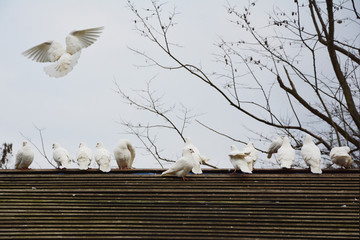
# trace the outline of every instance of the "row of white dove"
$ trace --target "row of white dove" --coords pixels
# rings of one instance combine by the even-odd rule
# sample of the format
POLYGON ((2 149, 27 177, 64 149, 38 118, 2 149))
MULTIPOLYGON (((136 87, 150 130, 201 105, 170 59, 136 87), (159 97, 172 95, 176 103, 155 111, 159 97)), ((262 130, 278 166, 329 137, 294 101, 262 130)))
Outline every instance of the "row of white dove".
MULTIPOLYGON (((182 157, 177 161, 166 171, 161 175, 175 175, 181 177, 185 180, 185 175, 191 171, 195 174, 202 174, 200 164, 206 164, 210 159, 201 155, 199 150, 193 145, 190 138, 186 138, 185 146, 182 151, 182 157)), ((96 146, 97 150, 93 156, 92 151, 85 143, 80 143, 76 156, 76 160, 80 170, 87 170, 92 162, 93 157, 98 165, 100 170, 107 173, 111 170, 110 165, 111 154, 100 141, 96 146)), ((233 144, 231 147, 231 152, 229 153, 230 161, 234 167, 234 175, 237 169, 244 173, 252 173, 258 154, 253 144, 250 142, 240 151, 233 144)), ((271 143, 268 150, 268 159, 275 153, 277 156, 277 160, 281 167, 289 169, 291 168, 295 159, 295 150, 291 147, 290 142, 288 137, 279 137, 271 143)), ((310 168, 311 172, 317 174, 321 174, 321 155, 320 150, 314 143, 310 135, 306 134, 304 143, 301 149, 301 155, 305 162, 310 168)), ((131 169, 135 156, 135 149, 129 140, 123 139, 118 142, 113 152, 119 169, 131 169)), ((330 159, 336 164, 346 168, 350 167, 353 161, 349 154, 350 148, 346 146, 333 148, 330 153, 330 159)), ((22 148, 16 153, 15 169, 25 169, 29 167, 33 160, 34 154, 25 141, 22 148)), ((53 146, 53 158, 59 168, 68 168, 71 161, 67 150, 60 146, 56 142, 53 146)))
MULTIPOLYGON (((105 148, 102 142, 98 142, 96 145, 96 150, 94 154, 93 154, 91 149, 84 143, 80 143, 80 144, 76 154, 76 161, 78 165, 80 170, 87 170, 90 166, 93 158, 94 158, 100 170, 104 172, 108 172, 111 170, 110 165, 111 155, 109 151, 105 148)), ((130 169, 132 165, 135 158, 135 149, 129 140, 121 139, 117 144, 113 152, 117 163, 120 169, 130 169)), ((27 169, 31 164, 34 158, 34 154, 30 146, 27 142, 23 142, 23 147, 19 149, 16 155, 15 165, 15 169, 27 169)), ((57 165, 57 168, 70 168, 71 160, 68 151, 59 144, 55 142, 52 146, 53 150, 53 159, 57 165)))
MULTIPOLYGON (((229 154, 230 160, 235 169, 234 174, 238 169, 245 173, 252 173, 254 165, 257 159, 257 152, 252 143, 248 143, 246 147, 240 151, 233 145, 229 154)), ((279 137, 272 142, 269 147, 267 152, 268 152, 267 158, 271 158, 273 154, 277 154, 277 162, 280 164, 281 168, 290 169, 295 161, 295 149, 292 148, 289 138, 285 136, 285 138, 279 137)), ((322 174, 321 165, 321 153, 319 148, 313 141, 310 135, 306 133, 304 142, 301 151, 301 155, 307 166, 309 166, 311 172, 315 174, 322 174)), ((346 145, 341 147, 334 147, 330 152, 330 159, 333 163, 346 168, 350 167, 353 161, 350 155, 350 148, 346 145)))

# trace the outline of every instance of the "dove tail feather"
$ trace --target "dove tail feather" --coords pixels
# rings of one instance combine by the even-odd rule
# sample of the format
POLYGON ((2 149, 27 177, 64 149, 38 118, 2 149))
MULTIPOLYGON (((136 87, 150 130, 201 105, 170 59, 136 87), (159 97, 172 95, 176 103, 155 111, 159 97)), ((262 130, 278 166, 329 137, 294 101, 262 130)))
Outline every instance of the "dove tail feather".
POLYGON ((268 153, 267 157, 269 160, 272 156, 272 153, 268 153))
POLYGON ((87 162, 83 161, 84 162, 79 162, 79 169, 82 170, 87 170, 89 168, 89 164, 87 162))
POLYGON ((167 170, 161 174, 161 176, 172 175, 176 172, 175 171, 171 169, 169 169, 167 170))
POLYGON ((59 78, 64 76, 73 70, 73 68, 77 63, 81 53, 80 51, 73 55, 67 54, 65 54, 55 63, 45 67, 44 68, 45 73, 51 77, 59 78))
POLYGON ((107 163, 106 165, 104 164, 102 165, 100 165, 99 169, 103 172, 110 172, 110 167, 107 163))
POLYGON ((314 174, 322 174, 322 170, 320 168, 316 167, 310 167, 311 172, 314 174))
POLYGON ((70 161, 64 161, 66 162, 62 162, 62 167, 65 168, 69 168, 71 164, 70 161))

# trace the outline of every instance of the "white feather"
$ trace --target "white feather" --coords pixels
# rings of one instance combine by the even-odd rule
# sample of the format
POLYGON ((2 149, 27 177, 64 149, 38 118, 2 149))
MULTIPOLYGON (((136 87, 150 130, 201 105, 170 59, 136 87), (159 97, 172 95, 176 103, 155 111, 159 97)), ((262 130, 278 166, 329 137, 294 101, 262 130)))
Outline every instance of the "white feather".
POLYGON ((129 140, 123 139, 121 139, 118 143, 114 150, 114 154, 117 164, 120 169, 129 169, 131 168, 134 161, 135 155, 135 149, 129 140))
POLYGON ((295 150, 291 147, 289 138, 288 137, 284 137, 282 145, 278 150, 278 156, 280 164, 282 168, 291 168, 292 165, 295 159, 295 150))
POLYGON ((44 69, 45 73, 51 77, 53 77, 57 78, 62 77, 69 73, 77 63, 81 53, 80 51, 73 55, 67 54, 69 53, 64 53, 57 62, 51 65, 47 66, 44 67, 44 69))
POLYGON ((230 162, 231 162, 235 170, 240 170, 245 173, 252 173, 252 171, 249 167, 249 161, 250 159, 250 163, 252 162, 251 158, 249 158, 249 156, 250 152, 239 151, 236 146, 233 145, 229 148, 231 148, 231 152, 228 154, 230 158, 230 162))
POLYGON ((172 165, 169 169, 165 171, 161 174, 162 176, 169 175, 173 175, 184 178, 193 168, 194 165, 197 160, 194 159, 194 153, 193 149, 189 148, 183 150, 183 156, 172 165))
POLYGON ((91 163, 93 156, 92 157, 92 152, 90 148, 86 146, 86 144, 82 142, 81 144, 80 142, 79 148, 77 152, 77 161, 80 170, 87 170, 89 167, 91 163))
POLYGON ((267 158, 271 159, 272 154, 277 153, 278 150, 281 146, 283 141, 281 137, 276 138, 278 139, 273 140, 268 149, 268 153, 267 158))
POLYGON ((258 155, 257 151, 254 147, 253 143, 251 142, 249 142, 242 150, 242 152, 246 153, 245 159, 247 163, 250 170, 251 171, 253 171, 254 166, 257 160, 258 155))
POLYGON ((193 149, 194 153, 193 155, 195 160, 194 167, 193 165, 192 172, 195 174, 202 174, 202 170, 201 169, 200 164, 205 163, 209 161, 209 159, 201 155, 199 149, 192 144, 192 141, 190 137, 187 137, 185 140, 185 145, 182 152, 182 156, 184 156, 184 153, 189 149, 193 149))
POLYGON ((26 169, 30 166, 33 161, 34 157, 34 153, 33 153, 31 148, 28 144, 27 146, 27 142, 23 142, 23 147, 19 149, 16 155, 15 168, 16 169, 26 169))
POLYGON ((103 143, 99 142, 96 146, 97 149, 94 156, 95 160, 99 166, 99 169, 104 172, 110 172, 110 163, 111 157, 110 152, 106 149, 104 147, 103 143))
POLYGON ((70 166, 70 159, 68 151, 60 146, 60 144, 56 143, 54 143, 53 146, 54 151, 53 152, 53 158, 56 163, 57 163, 58 167, 67 168, 70 166))
POLYGON ((82 30, 74 31, 69 34, 66 38, 66 52, 60 43, 56 41, 48 41, 33 47, 24 52, 23 51, 23 55, 35 61, 40 62, 55 62, 57 63, 44 67, 44 71, 51 77, 62 77, 69 73, 77 63, 80 56, 81 49, 85 48, 91 45, 96 41, 103 29, 103 26, 98 28, 94 28, 82 30))
POLYGON ((340 147, 335 147, 331 149, 330 154, 330 158, 332 162, 338 165, 343 167, 348 168, 352 165, 353 161, 353 160, 349 154, 350 152, 350 148, 347 146, 344 146, 340 147))
POLYGON ((305 138, 303 145, 301 149, 301 155, 304 160, 306 163, 310 168, 311 172, 316 174, 320 174, 322 173, 321 166, 321 154, 320 149, 316 146, 311 137, 308 133, 307 135, 306 133, 305 138))

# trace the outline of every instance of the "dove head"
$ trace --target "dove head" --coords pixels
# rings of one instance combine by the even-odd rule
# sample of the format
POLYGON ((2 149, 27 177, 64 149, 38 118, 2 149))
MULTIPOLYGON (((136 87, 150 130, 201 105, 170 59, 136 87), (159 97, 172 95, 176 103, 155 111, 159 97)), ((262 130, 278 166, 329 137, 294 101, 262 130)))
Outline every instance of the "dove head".
POLYGON ((312 139, 310 135, 308 134, 305 135, 304 143, 306 143, 307 144, 312 142, 312 139))
POLYGON ((190 137, 186 137, 185 142, 187 144, 192 144, 192 141, 190 137))
POLYGON ((285 144, 290 145, 290 141, 288 137, 286 135, 283 139, 283 144, 285 144))
POLYGON ((350 152, 350 148, 348 146, 344 146, 342 147, 348 154, 350 152))
POLYGON ((236 146, 235 145, 231 145, 230 147, 231 151, 233 151, 238 150, 236 146))
POLYGON ((53 149, 55 149, 61 146, 59 145, 61 144, 56 143, 55 142, 52 146, 53 149))
POLYGON ((185 155, 190 155, 194 153, 195 151, 194 152, 193 148, 186 148, 183 153, 185 155))
POLYGON ((96 148, 103 148, 104 146, 102 142, 98 142, 96 145, 96 148))
POLYGON ((247 146, 255 147, 254 146, 252 142, 248 142, 247 146))
POLYGON ((79 148, 84 147, 87 145, 83 142, 82 141, 79 145, 79 148))

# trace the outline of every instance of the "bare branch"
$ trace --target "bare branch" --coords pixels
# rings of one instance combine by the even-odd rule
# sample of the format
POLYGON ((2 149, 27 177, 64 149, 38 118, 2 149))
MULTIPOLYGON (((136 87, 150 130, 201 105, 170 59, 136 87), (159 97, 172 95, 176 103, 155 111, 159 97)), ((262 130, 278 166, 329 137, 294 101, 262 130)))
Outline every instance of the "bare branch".
POLYGON ((24 134, 20 132, 21 136, 22 136, 36 148, 39 153, 43 156, 52 167, 57 168, 55 164, 50 161, 47 155, 45 150, 43 137, 42 134, 43 129, 38 128, 35 124, 34 126, 38 132, 40 137, 41 143, 41 149, 29 138, 24 135, 24 134))

